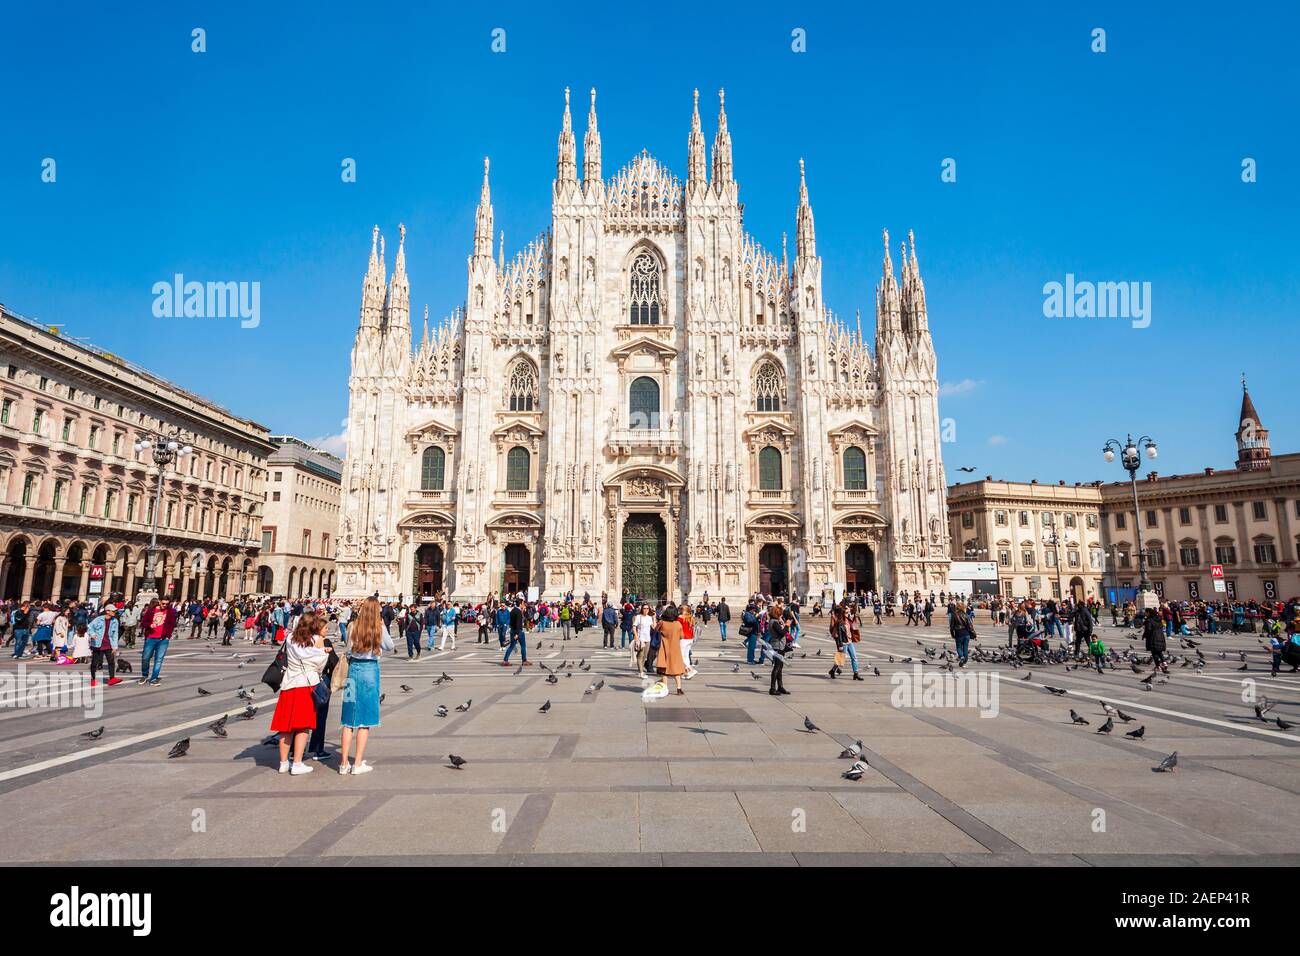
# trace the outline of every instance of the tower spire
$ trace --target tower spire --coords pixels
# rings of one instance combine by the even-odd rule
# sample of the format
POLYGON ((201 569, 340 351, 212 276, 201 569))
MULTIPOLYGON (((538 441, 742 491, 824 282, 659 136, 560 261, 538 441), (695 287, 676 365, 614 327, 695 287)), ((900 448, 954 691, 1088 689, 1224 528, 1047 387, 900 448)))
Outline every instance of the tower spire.
POLYGON ((903 246, 904 266, 900 300, 904 329, 913 332, 928 331, 928 323, 924 284, 921 277, 917 258, 914 233, 909 228, 908 235, 908 244, 903 246))
POLYGON ((570 109, 570 89, 566 86, 564 92, 565 103, 562 121, 562 128, 558 139, 557 182, 576 182, 576 144, 572 126, 572 119, 570 109))
POLYGON ((1236 441, 1238 450, 1237 469, 1243 471, 1263 470, 1271 467, 1271 453, 1268 430, 1264 428, 1248 391, 1244 372, 1242 378, 1242 400, 1238 418, 1239 426, 1236 433, 1236 441))
POLYGON ((699 97, 699 92, 696 88, 693 92, 694 102, 691 129, 688 142, 688 185, 707 182, 707 170, 705 152, 705 143, 702 131, 698 105, 699 97))
POLYGON ((806 185, 804 161, 801 157, 799 161, 800 177, 800 196, 797 217, 796 255, 800 258, 816 257, 815 235, 814 222, 806 185))
POLYGON ((372 242, 367 269, 363 282, 363 289, 360 326, 379 328, 384 297, 384 283, 380 259, 380 233, 377 224, 372 228, 372 242))
POLYGON ((474 255, 491 259, 491 240, 493 229, 493 209, 491 203, 489 181, 489 158, 484 156, 483 167, 483 179, 480 200, 477 208, 474 244, 474 255))
POLYGON ((725 112, 725 89, 719 89, 719 106, 718 127, 713 146, 712 176, 714 183, 720 187, 732 182, 733 178, 732 145, 725 112))
POLYGON ((583 160, 584 174, 584 183, 601 181, 601 142, 597 124, 596 104, 596 90, 593 86, 590 92, 591 97, 587 128, 584 140, 583 160))
POLYGON ((882 279, 877 288, 877 335, 888 332, 895 332, 901 329, 899 291, 891 256, 888 229, 882 230, 883 248, 882 279))

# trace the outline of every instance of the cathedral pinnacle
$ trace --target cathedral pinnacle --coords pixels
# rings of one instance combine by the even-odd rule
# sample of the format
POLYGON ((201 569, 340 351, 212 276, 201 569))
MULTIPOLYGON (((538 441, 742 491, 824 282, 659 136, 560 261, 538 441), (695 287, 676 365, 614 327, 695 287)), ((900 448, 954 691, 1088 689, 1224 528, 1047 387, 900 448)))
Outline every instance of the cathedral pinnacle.
POLYGON ((557 175, 557 181, 564 182, 571 182, 576 181, 576 146, 572 126, 572 120, 570 110, 570 90, 567 86, 564 91, 565 97, 565 103, 561 131, 558 144, 557 175))
POLYGON ((583 162, 584 168, 584 182, 589 183, 601 181, 601 142, 597 124, 596 103, 596 90, 593 86, 590 92, 591 102, 588 118, 588 124, 584 140, 583 162))
POLYGON ((693 91, 694 103, 690 134, 688 141, 688 184, 695 183, 704 183, 707 179, 707 170, 705 154, 705 143, 702 131, 698 106, 699 92, 697 88, 693 91))
POLYGON ((732 146, 731 140, 727 127, 725 108, 725 90, 719 89, 719 107, 718 128, 715 138, 713 149, 712 178, 714 182, 720 186, 730 183, 733 177, 732 146))
POLYGON ((476 214, 474 245, 474 255, 485 257, 490 260, 491 256, 491 238, 493 230, 493 211, 491 203, 489 181, 489 173, 490 163, 488 157, 484 157, 483 168, 483 180, 480 199, 476 214))
POLYGON ((800 175, 800 198, 797 216, 796 254, 798 258, 816 257, 814 221, 807 190, 804 161, 801 157, 799 161, 800 175))

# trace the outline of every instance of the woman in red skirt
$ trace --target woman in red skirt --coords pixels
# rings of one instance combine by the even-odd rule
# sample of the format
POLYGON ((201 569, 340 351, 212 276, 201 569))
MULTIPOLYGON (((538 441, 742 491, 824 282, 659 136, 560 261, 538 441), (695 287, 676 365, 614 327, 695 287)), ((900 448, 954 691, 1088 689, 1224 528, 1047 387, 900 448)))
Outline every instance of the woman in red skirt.
POLYGON ((279 750, 280 759, 279 772, 297 775, 311 772, 314 768, 301 761, 311 731, 315 728, 316 718, 313 692, 320 680, 322 671, 328 659, 328 653, 323 646, 323 635, 317 633, 315 613, 308 611, 299 618, 291 637, 285 644, 284 674, 271 726, 271 731, 280 733, 279 750), (289 760, 289 748, 291 737, 293 744, 293 764, 289 760))

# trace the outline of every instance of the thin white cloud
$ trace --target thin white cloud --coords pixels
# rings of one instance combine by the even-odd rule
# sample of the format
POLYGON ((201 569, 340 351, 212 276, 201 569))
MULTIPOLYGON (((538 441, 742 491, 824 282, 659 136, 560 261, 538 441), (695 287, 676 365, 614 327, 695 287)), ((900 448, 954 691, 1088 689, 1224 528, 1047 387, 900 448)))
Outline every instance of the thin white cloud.
POLYGON ((318 448, 342 458, 346 455, 346 433, 342 433, 314 438, 309 443, 318 448))
POLYGON ((1000 435, 991 435, 988 440, 988 445, 1001 445, 1006 444, 1009 440, 1006 436, 1000 435))
POLYGON ((970 393, 979 387, 984 384, 984 380, 975 380, 970 378, 966 378, 956 382, 942 383, 938 392, 941 397, 948 397, 970 393))

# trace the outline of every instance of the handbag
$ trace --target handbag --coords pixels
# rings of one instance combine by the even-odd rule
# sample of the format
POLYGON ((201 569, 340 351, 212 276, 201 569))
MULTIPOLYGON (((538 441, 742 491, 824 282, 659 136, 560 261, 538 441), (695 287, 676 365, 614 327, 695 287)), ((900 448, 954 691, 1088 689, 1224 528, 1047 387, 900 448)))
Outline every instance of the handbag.
POLYGON ((278 692, 283 681, 287 651, 287 644, 282 644, 275 657, 262 676, 262 681, 274 691, 278 692))
POLYGON ((322 679, 312 688, 312 695, 314 703, 319 707, 327 707, 329 703, 331 695, 331 683, 322 679))
POLYGON ((331 677, 330 686, 331 691, 338 691, 345 685, 347 678, 349 666, 349 659, 346 653, 341 655, 336 665, 331 677))
POLYGON ((834 663, 836 667, 841 668, 845 665, 846 656, 843 651, 838 650, 834 652, 834 663))

